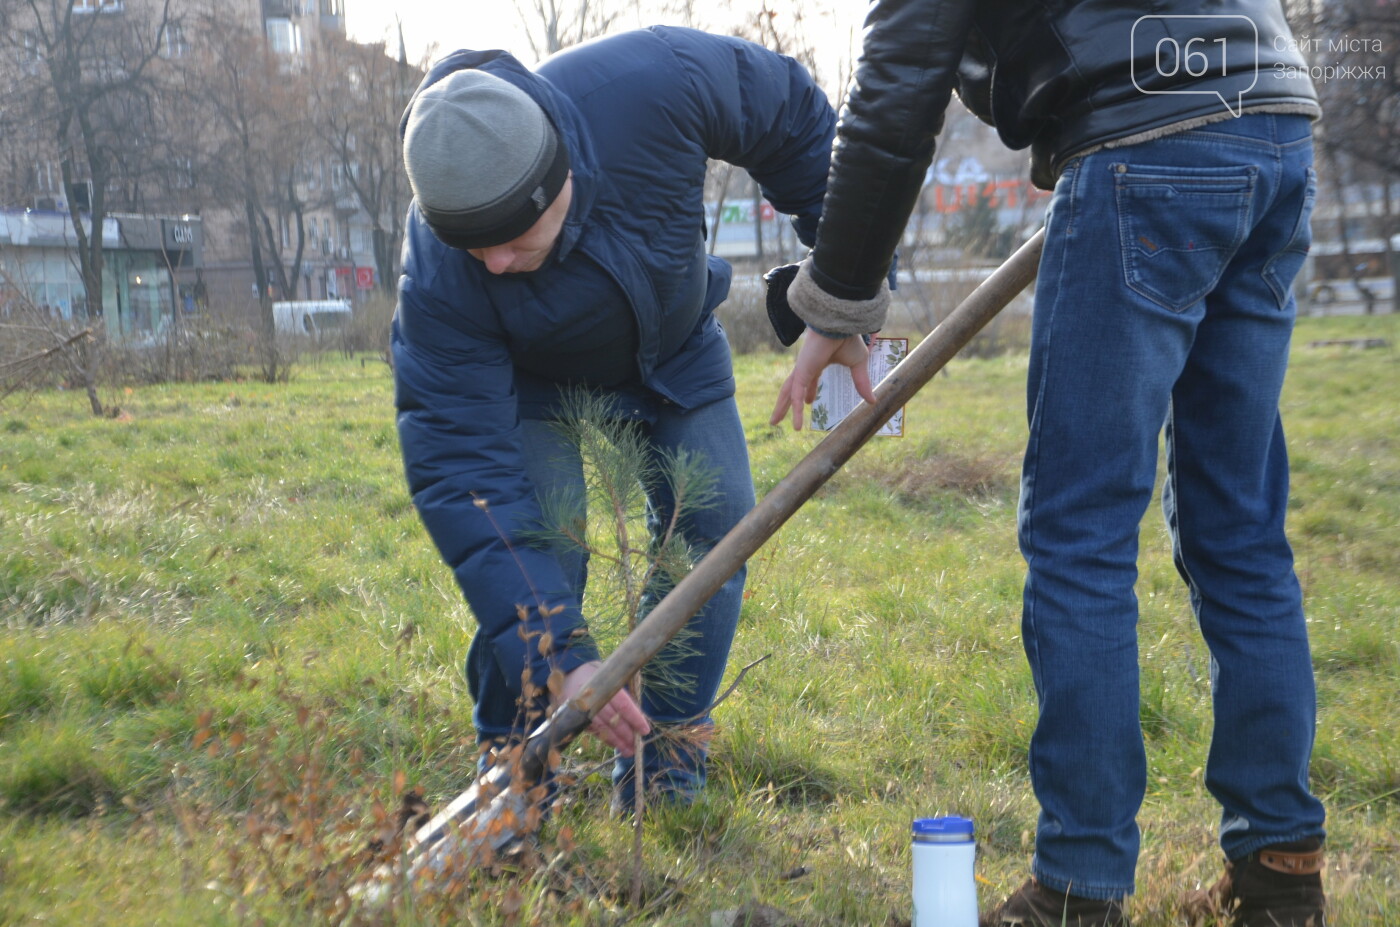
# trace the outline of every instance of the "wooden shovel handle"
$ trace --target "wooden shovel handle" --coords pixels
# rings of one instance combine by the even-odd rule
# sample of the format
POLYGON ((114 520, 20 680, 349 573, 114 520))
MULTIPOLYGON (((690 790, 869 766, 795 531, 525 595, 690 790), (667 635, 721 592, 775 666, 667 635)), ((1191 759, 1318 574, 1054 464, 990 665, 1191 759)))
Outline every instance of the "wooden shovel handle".
POLYGON ((1045 234, 1041 229, 953 310, 875 389, 876 404, 861 403, 802 460, 723 538, 719 541, 631 632, 607 658, 585 688, 554 712, 526 744, 521 770, 527 777, 538 778, 551 749, 560 749, 588 726, 593 715, 637 673, 793 514, 1002 309, 1036 277, 1045 234))

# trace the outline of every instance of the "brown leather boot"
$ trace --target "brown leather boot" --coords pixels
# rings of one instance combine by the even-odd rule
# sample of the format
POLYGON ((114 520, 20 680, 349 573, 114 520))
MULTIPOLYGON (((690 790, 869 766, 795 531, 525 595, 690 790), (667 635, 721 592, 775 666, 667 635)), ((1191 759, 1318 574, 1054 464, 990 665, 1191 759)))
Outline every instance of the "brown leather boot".
POLYGON ((1192 927, 1224 924, 1233 927, 1327 927, 1324 893, 1321 880, 1324 858, 1321 839, 1310 838, 1305 840, 1267 846, 1233 862, 1227 861, 1225 873, 1211 888, 1190 893, 1182 907, 1192 927))
POLYGON ((1129 927, 1130 922, 1123 912, 1121 901, 1109 901, 1089 899, 1063 893, 1048 888, 1031 879, 994 910, 980 918, 979 927, 1129 927))

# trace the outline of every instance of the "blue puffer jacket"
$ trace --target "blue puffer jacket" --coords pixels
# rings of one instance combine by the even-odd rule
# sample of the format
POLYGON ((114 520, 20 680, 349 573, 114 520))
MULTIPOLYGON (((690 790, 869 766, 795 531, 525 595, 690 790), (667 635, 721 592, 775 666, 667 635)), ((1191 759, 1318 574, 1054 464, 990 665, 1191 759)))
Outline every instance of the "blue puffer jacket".
POLYGON ((548 417, 562 384, 604 389, 622 414, 645 406, 626 401, 645 392, 687 410, 733 395, 735 389, 728 343, 712 312, 729 292, 730 267, 706 254, 702 195, 707 159, 720 159, 748 169, 776 210, 793 216, 801 239, 810 246, 823 199, 835 116, 825 96, 799 64, 748 42, 685 29, 656 27, 597 40, 555 55, 532 73, 504 51, 459 51, 436 63, 418 91, 458 69, 479 68, 514 83, 540 103, 569 146, 574 197, 554 255, 535 273, 493 276, 475 259, 438 242, 413 206, 408 217, 398 304, 392 335, 399 431, 412 500, 447 564, 451 567, 507 680, 517 686, 526 668, 534 685, 544 685, 551 665, 565 672, 597 656, 588 639, 573 637, 586 623, 554 560, 522 538, 542 517, 525 470, 519 420, 548 417), (549 633, 547 653, 522 641, 522 633, 549 633), (519 606, 529 609, 523 630, 519 606))

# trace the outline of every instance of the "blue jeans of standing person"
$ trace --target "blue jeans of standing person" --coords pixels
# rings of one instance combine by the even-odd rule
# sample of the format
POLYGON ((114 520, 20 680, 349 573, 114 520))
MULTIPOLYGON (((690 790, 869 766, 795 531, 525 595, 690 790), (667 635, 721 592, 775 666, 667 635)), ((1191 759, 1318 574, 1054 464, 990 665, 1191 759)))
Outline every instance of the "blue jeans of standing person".
POLYGON ((1146 759, 1140 726, 1136 580, 1140 522, 1153 495, 1160 435, 1165 430, 1168 472, 1162 500, 1176 563, 1209 650, 1215 727, 1206 768, 1206 785, 1223 808, 1220 839, 1227 858, 1236 859, 1266 845, 1323 834, 1324 811, 1307 784, 1315 721, 1315 690, 1300 590, 1284 529, 1289 468, 1278 408, 1295 314, 1291 285, 1307 254, 1315 186, 1309 121, 1303 116, 1248 114, 1141 144, 1100 151, 1070 160, 1053 193, 1036 291, 1028 390, 1029 431, 1019 511, 1019 540, 1028 568, 1024 591, 1023 638, 1041 709, 1029 753, 1031 779, 1041 807, 1033 869, 1041 884, 1084 897, 1106 899, 1132 893, 1140 838, 1135 819, 1146 789, 1146 759))
MULTIPOLYGON (((739 569, 688 623, 670 653, 662 649, 669 685, 643 685, 642 709, 653 724, 653 736, 643 752, 647 787, 675 800, 690 801, 706 782, 706 737, 713 724, 707 710, 717 695, 740 614, 747 569, 739 569)), ((697 557, 712 548, 754 505, 754 491, 745 437, 735 400, 731 397, 688 411, 657 399, 636 410, 647 450, 656 467, 682 451, 697 455, 714 482, 715 496, 707 504, 688 509, 683 499, 677 529, 697 557)), ((522 420, 527 468, 538 495, 548 508, 581 513, 585 507, 585 475, 579 448, 548 421, 522 420)), ((495 662, 478 641, 472 648, 488 658, 469 661, 468 675, 488 674, 472 684, 478 699, 474 714, 479 739, 486 741, 521 737, 521 710, 506 688, 495 662)), ((560 539, 549 544, 574 592, 582 599, 588 571, 588 555, 579 545, 560 539)), ((653 538, 663 532, 676 508, 671 488, 663 482, 648 490, 647 519, 653 538)), ((633 796, 633 759, 619 757, 613 773, 621 806, 630 809, 633 796)), ((655 604, 655 596, 650 596, 643 609, 655 604)))

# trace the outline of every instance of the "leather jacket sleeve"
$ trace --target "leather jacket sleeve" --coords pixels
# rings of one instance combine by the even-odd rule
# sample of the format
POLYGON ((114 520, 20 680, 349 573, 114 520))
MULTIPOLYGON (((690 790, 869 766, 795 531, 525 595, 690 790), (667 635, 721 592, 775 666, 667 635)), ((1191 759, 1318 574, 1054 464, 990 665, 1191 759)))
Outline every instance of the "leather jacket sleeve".
POLYGON ((974 15, 971 0, 879 0, 867 18, 864 48, 838 127, 812 271, 813 279, 823 290, 842 299, 867 300, 877 295, 923 182, 955 83, 974 15))

